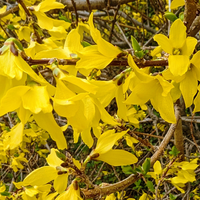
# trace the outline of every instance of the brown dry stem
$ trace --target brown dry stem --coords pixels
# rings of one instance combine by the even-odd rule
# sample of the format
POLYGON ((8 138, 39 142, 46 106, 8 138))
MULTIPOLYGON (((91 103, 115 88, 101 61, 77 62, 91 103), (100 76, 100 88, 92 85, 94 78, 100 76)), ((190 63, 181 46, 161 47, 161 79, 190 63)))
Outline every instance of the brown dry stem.
POLYGON ((184 23, 187 28, 188 31, 193 22, 196 17, 197 5, 195 1, 193 0, 186 0, 185 3, 184 19, 184 23))

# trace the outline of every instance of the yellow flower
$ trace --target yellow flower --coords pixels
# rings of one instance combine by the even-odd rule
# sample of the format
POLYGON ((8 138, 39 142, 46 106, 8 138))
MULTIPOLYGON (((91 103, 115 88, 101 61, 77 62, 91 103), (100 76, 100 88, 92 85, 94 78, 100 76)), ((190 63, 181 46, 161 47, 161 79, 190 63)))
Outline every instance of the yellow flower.
POLYGON ((115 47, 111 44, 105 40, 101 37, 100 31, 95 28, 93 22, 93 14, 92 12, 89 18, 90 33, 92 37, 96 44, 97 45, 93 45, 83 48, 83 50, 79 52, 78 53, 78 57, 79 55, 80 59, 77 63, 76 66, 79 70, 83 68, 86 71, 83 71, 84 75, 88 75, 90 71, 94 68, 98 69, 102 69, 106 67, 117 55, 121 53, 121 49, 120 51, 118 47, 115 47), (93 59, 90 58, 92 57, 93 59))
POLYGON ((80 195, 80 190, 78 184, 76 180, 74 180, 68 188, 67 191, 64 192, 58 196, 55 200, 64 200, 68 199, 77 200, 82 200, 82 199, 80 195))
POLYGON ((159 178, 161 178, 162 170, 162 169, 161 165, 159 161, 156 161, 154 165, 153 164, 154 172, 148 172, 148 176, 149 175, 155 179, 157 185, 159 178))
POLYGON ((196 39, 192 37, 187 37, 186 39, 186 28, 183 23, 180 19, 177 19, 172 25, 170 31, 169 37, 168 39, 165 35, 159 34, 158 34, 154 36, 154 40, 160 45, 165 52, 170 54, 168 59, 169 63, 169 68, 171 72, 174 76, 181 76, 187 72, 189 65, 189 56, 192 54, 197 43, 196 39))
POLYGON ((49 30, 53 28, 54 27, 62 26, 63 27, 66 29, 69 28, 69 27, 71 24, 62 20, 58 20, 47 17, 45 13, 46 12, 53 9, 61 9, 65 7, 62 3, 57 2, 54 0, 44 0, 36 6, 32 6, 31 9, 32 7, 34 11, 33 12, 36 16, 38 20, 38 24, 41 28, 49 30), (48 24, 47 22, 48 20, 48 24))
POLYGON ((170 92, 173 87, 173 85, 167 81, 161 76, 159 75, 155 76, 151 76, 145 73, 137 67, 132 58, 129 54, 128 61, 129 65, 133 68, 136 75, 136 77, 140 79, 140 81, 134 88, 133 86, 132 92, 125 102, 127 104, 143 105, 148 101, 150 100, 153 106, 160 114, 163 119, 171 123, 175 123, 176 121, 174 113, 173 101, 170 92))
MULTIPOLYGON (((188 66, 188 70, 181 76, 173 76, 173 75, 168 69, 163 72, 163 76, 168 80, 174 80, 173 83, 176 88, 176 89, 173 93, 174 97, 175 95, 176 97, 174 100, 178 99, 180 97, 180 91, 182 94, 185 102, 186 108, 187 108, 192 105, 194 97, 197 92, 197 89, 199 89, 198 84, 199 79, 200 81, 200 63, 199 65, 200 59, 200 51, 198 51, 189 62, 188 66), (176 94, 178 94, 179 92, 179 95, 176 94)), ((195 107, 194 113, 195 112, 199 111, 199 94, 197 94, 197 96, 194 101, 195 107)))
MULTIPOLYGON (((45 130, 51 135, 52 139, 56 141, 58 148, 62 149, 67 148, 66 140, 63 134, 61 127, 59 127, 57 123, 56 123, 52 114, 52 106, 50 102, 50 96, 47 90, 47 86, 38 86, 34 81, 32 86, 17 86, 10 89, 2 99, 1 101, 0 110, 0 116, 1 116, 9 112, 11 112, 17 110, 18 116, 22 122, 22 126, 25 125, 31 114, 33 114, 35 120, 39 126, 45 130), (12 100, 15 99, 15 101, 12 100)), ((22 133, 18 131, 15 133, 17 133, 21 135, 22 133)), ((21 127, 20 130, 22 130, 21 127)))
POLYGON ((96 90, 96 86, 92 84, 86 80, 82 79, 72 76, 68 75, 63 77, 60 79, 56 78, 57 82, 56 92, 54 98, 52 98, 54 102, 54 108, 57 113, 61 116, 66 117, 68 121, 68 125, 72 125, 74 132, 74 142, 76 143, 80 134, 85 144, 91 147, 93 144, 93 139, 91 135, 91 128, 96 129, 101 118, 105 122, 113 125, 117 124, 107 112, 93 94, 96 90))
POLYGON ((21 182, 15 183, 15 185, 18 189, 19 188, 22 186, 29 186, 27 185, 36 186, 41 186, 53 180, 54 180, 54 185, 53 183, 54 188, 58 193, 62 193, 67 187, 68 179, 68 172, 65 168, 61 167, 61 165, 63 162, 59 157, 58 159, 56 152, 58 151, 55 149, 51 149, 51 152, 46 159, 49 166, 45 166, 37 169, 33 171, 21 182))
POLYGON ((112 148, 117 141, 127 133, 127 131, 123 131, 118 133, 115 133, 115 130, 109 130, 105 132, 98 138, 98 141, 96 147, 92 152, 90 155, 91 158, 95 160, 100 160, 106 162, 111 165, 116 166, 120 166, 133 164, 137 162, 139 160, 133 154, 123 150, 115 149, 113 150, 112 148), (114 158, 118 157, 117 158, 117 159, 114 158))

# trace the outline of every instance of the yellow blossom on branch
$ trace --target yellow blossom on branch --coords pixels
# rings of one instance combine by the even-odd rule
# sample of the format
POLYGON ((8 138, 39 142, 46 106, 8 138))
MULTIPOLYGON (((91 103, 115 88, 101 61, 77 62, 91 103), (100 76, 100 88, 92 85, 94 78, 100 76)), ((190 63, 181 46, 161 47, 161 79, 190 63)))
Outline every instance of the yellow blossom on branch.
POLYGON ((192 54, 197 43, 196 39, 192 37, 186 37, 186 28, 182 21, 178 18, 172 25, 170 29, 169 38, 162 34, 158 34, 154 36, 154 40, 159 44, 166 53, 170 54, 168 60, 169 64, 169 68, 171 72, 174 76, 181 76, 187 72, 189 65, 189 56, 192 54))

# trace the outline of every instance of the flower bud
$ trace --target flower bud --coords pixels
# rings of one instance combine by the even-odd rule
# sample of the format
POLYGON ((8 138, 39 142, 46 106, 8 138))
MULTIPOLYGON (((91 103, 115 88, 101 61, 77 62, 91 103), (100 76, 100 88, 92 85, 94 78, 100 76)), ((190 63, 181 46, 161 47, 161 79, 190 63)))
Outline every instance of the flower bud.
POLYGON ((18 51, 16 47, 15 46, 14 42, 11 42, 10 47, 10 51, 16 56, 18 56, 18 51))

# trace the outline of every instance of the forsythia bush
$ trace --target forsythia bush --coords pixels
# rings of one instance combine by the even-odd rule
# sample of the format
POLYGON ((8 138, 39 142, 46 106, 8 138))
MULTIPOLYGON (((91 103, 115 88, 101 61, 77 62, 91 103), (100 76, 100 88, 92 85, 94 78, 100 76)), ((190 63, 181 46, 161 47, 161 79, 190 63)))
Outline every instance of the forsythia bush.
MULTIPOLYGON (((140 128, 139 121, 145 118, 149 106, 154 108, 158 117, 162 118, 167 123, 177 124, 174 108, 174 104, 182 97, 187 108, 194 104, 193 113, 200 111, 200 87, 198 83, 200 79, 200 52, 195 49, 198 40, 194 37, 187 36, 186 27, 181 19, 177 19, 172 23, 168 37, 162 34, 156 34, 153 38, 158 45, 151 53, 153 62, 164 60, 166 67, 158 67, 156 72, 151 72, 148 65, 144 59, 144 53, 136 39, 132 36, 132 46, 135 51, 134 55, 113 45, 102 38, 100 31, 93 24, 93 11, 90 15, 88 21, 78 23, 76 27, 70 29, 71 23, 57 18, 50 18, 47 13, 54 9, 64 9, 64 5, 54 0, 35 1, 25 0, 19 2, 19 16, 8 14, 0 20, 1 26, 9 19, 18 37, 8 37, 0 49, 0 116, 10 121, 11 127, 1 122, 0 159, 1 165, 8 164, 15 174, 23 170, 29 159, 28 154, 30 145, 37 146, 39 156, 47 161, 42 167, 38 166, 26 173, 26 177, 16 178, 12 183, 15 190, 11 191, 3 180, 0 186, 0 199, 49 200, 80 199, 96 197, 89 194, 89 190, 98 191, 105 187, 103 182, 101 187, 94 185, 85 173, 89 163, 102 161, 114 167, 121 166, 122 170, 131 177, 137 176, 137 180, 146 179, 150 193, 142 192, 139 199, 160 199, 165 195, 161 191, 165 181, 174 186, 178 193, 185 193, 185 188, 187 183, 196 181, 195 171, 198 166, 198 158, 187 160, 180 160, 175 146, 171 155, 166 152, 166 157, 172 160, 165 166, 158 161, 152 164, 149 157, 143 163, 137 164, 141 153, 135 149, 134 144, 138 144, 139 140, 132 135, 133 129, 140 128), (113 79, 105 80, 98 79, 102 71, 109 65, 115 65, 114 61, 127 63, 123 69, 113 79), (89 149, 89 153, 84 158, 72 157, 67 150, 72 143, 78 143, 81 139, 89 149), (115 98, 118 110, 114 116, 108 113, 106 109, 111 103, 115 98), (90 44, 84 41, 84 35, 91 36, 95 44, 90 44), (67 129, 73 130, 73 142, 68 140, 67 129), (126 142, 126 148, 118 144, 126 142), (61 125, 58 121, 66 121, 61 125), (43 146, 48 148, 39 150, 43 146), (154 167, 150 171, 150 165, 154 167)), ((126 197, 126 193, 120 191, 123 187, 115 188, 101 194, 106 200, 123 199, 135 199, 126 197)), ((184 5, 184 1, 173 0, 172 8, 184 5)), ((1 14, 6 12, 6 6, 0 9, 1 14)), ((1 33, 6 38, 5 32, 1 33)), ((175 198, 172 194, 171 199, 175 198)))

